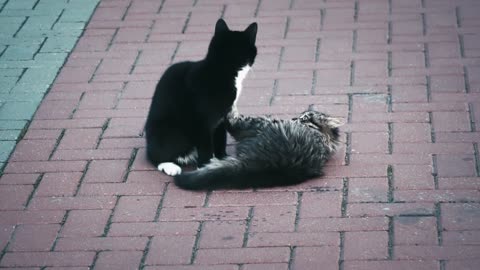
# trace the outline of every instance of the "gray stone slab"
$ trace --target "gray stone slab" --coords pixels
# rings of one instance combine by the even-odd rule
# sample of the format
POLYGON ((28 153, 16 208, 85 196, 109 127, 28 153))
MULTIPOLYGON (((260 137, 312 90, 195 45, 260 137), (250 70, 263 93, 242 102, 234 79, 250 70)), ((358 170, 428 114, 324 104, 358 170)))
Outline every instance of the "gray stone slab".
POLYGON ((0 109, 0 120, 30 120, 33 116, 38 106, 38 102, 28 102, 16 101, 12 101, 4 104, 0 109))
POLYGON ((21 133, 21 130, 0 130, 0 141, 16 141, 19 137, 21 133))
POLYGON ((18 130, 18 129, 22 130, 28 122, 29 121, 23 120, 0 120, 0 130, 18 130))
POLYGON ((0 162, 6 162, 8 159, 12 150, 13 150, 16 144, 16 142, 14 141, 0 141, 0 162))

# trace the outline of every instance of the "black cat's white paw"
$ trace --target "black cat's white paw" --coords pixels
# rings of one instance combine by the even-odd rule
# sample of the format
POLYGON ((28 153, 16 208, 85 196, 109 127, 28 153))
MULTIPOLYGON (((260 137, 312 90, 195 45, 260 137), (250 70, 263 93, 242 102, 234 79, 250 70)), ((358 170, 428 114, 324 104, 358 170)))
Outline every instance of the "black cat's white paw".
POLYGON ((170 162, 166 162, 164 163, 160 163, 157 168, 160 172, 161 171, 170 176, 174 176, 180 174, 181 174, 182 170, 177 164, 170 162))

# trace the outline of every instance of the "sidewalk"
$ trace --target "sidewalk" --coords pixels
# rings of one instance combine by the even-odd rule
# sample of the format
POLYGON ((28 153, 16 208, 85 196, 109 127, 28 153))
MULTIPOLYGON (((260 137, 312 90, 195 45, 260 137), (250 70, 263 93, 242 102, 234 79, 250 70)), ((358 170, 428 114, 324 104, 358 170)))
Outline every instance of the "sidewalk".
POLYGON ((43 269, 233 269, 238 270, 269 269, 316 269, 363 270, 385 269, 440 270, 477 269, 480 262, 480 161, 479 153, 480 85, 480 3, 473 0, 331 0, 99 0, 36 0, 28 1, 0 0, 0 162, 5 162, 0 181, 0 268, 43 269), (163 71, 173 62, 203 58, 216 21, 222 15, 232 29, 242 30, 255 20, 260 25, 257 39, 258 57, 244 84, 239 109, 241 113, 289 118, 311 107, 345 119, 343 146, 327 167, 325 176, 293 187, 240 191, 188 192, 176 188, 169 177, 158 172, 145 159, 143 126, 155 85, 163 71), (91 18, 82 35, 83 23, 91 18))

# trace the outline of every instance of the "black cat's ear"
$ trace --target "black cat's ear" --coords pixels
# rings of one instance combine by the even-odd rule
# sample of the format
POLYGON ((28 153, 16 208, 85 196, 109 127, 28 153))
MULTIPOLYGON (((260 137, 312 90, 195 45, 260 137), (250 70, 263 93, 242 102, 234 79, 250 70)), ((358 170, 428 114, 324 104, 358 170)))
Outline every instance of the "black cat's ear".
POLYGON ((217 22, 215 28, 215 33, 224 32, 224 31, 228 31, 229 29, 226 23, 223 19, 220 18, 217 22))
POLYGON ((254 22, 247 27, 244 32, 248 34, 249 40, 251 44, 255 44, 257 31, 258 26, 256 22, 254 22))

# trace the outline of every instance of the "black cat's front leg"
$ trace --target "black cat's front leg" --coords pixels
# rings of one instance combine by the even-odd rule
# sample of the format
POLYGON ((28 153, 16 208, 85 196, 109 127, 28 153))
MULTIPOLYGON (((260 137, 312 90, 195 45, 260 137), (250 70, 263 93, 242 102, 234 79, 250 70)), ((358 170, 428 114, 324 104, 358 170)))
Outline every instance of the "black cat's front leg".
POLYGON ((206 164, 214 157, 213 154, 213 137, 211 133, 212 132, 205 131, 203 132, 199 132, 196 137, 196 146, 198 154, 197 165, 199 168, 204 166, 206 164))
POLYGON ((223 158, 227 156, 226 152, 227 134, 226 128, 225 126, 225 122, 221 122, 217 127, 214 132, 213 141, 213 145, 215 157, 219 159, 223 158))

